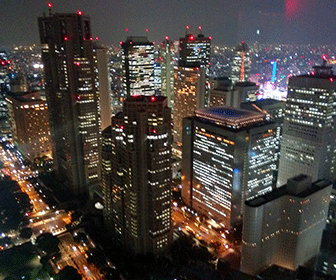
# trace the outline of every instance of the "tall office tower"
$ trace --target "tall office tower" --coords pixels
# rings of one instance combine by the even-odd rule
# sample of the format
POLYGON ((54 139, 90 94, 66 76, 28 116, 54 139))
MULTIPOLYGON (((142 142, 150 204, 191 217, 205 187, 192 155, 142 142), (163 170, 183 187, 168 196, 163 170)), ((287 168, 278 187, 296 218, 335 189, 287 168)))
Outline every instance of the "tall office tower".
POLYGON ((10 84, 10 70, 11 62, 8 60, 6 52, 2 51, 0 51, 0 136, 3 137, 8 137, 10 133, 10 129, 8 117, 8 112, 7 105, 5 99, 6 94, 7 94, 11 91, 10 84))
POLYGON ((231 80, 226 77, 220 77, 222 78, 217 78, 210 80, 210 107, 215 107, 226 106, 226 101, 227 97, 230 93, 232 87, 232 83, 231 80))
POLYGON ((243 240, 241 266, 241 271, 255 276, 261 270, 273 264, 281 266, 292 270, 296 270, 300 264, 301 266, 319 253, 320 246, 323 229, 325 228, 332 186, 331 182, 324 180, 319 180, 312 183, 311 177, 306 175, 301 174, 288 180, 287 184, 275 189, 271 192, 246 202, 243 226, 243 240))
POLYGON ((161 71, 162 63, 159 59, 159 57, 156 57, 155 60, 153 67, 154 65, 154 86, 155 94, 161 95, 161 71))
POLYGON ((41 157, 46 156, 50 158, 52 157, 52 143, 49 123, 48 106, 45 100, 41 100, 39 92, 33 92, 29 93, 14 93, 6 95, 6 100, 8 108, 8 112, 11 130, 13 136, 13 140, 17 147, 24 156, 32 162, 37 157, 41 157))
POLYGON ((277 158, 275 152, 278 148, 276 140, 276 124, 267 120, 269 115, 261 113, 227 107, 219 107, 199 110, 195 111, 197 116, 185 118, 183 122, 182 188, 182 198, 186 205, 203 214, 225 224, 228 227, 232 227, 241 220, 245 200, 270 191, 273 187, 273 175, 272 166, 276 166, 277 158))
POLYGON ((336 102, 336 77, 333 73, 331 67, 326 65, 324 60, 323 65, 313 67, 315 71, 308 75, 303 75, 291 77, 289 81, 282 141, 281 146, 278 182, 278 186, 283 185, 287 179, 293 176, 298 172, 311 175, 314 181, 322 177, 333 181, 335 169, 335 148, 336 131, 335 126, 336 122, 335 118, 336 102))
POLYGON ((235 50, 236 52, 232 62, 230 79, 231 79, 233 83, 240 82, 245 82, 249 80, 249 74, 251 66, 250 63, 249 53, 249 49, 247 45, 243 40, 242 42, 238 44, 235 50))
POLYGON ((125 96, 144 95, 152 95, 155 93, 154 84, 154 43, 149 41, 147 37, 143 36, 129 36, 126 41, 121 43, 123 50, 122 58, 123 64, 123 87, 125 96))
POLYGON ((196 109, 200 109, 204 108, 204 104, 205 88, 204 86, 206 77, 205 74, 205 68, 201 68, 197 67, 193 68, 188 67, 174 66, 174 100, 173 123, 173 137, 174 135, 173 151, 176 156, 181 157, 182 155, 182 124, 183 118, 194 115, 196 109))
POLYGON ((185 37, 180 38, 179 43, 180 54, 179 55, 179 61, 178 65, 182 67, 193 68, 204 68, 205 78, 204 85, 205 89, 204 94, 204 106, 209 108, 210 96, 210 85, 209 81, 210 67, 210 57, 211 37, 206 37, 201 33, 196 36, 189 33, 189 27, 187 27, 187 31, 185 37))
POLYGON ((106 195, 109 201, 104 204, 112 208, 106 215, 112 227, 124 245, 131 249, 134 253, 159 252, 166 248, 170 243, 172 237, 171 230, 171 209, 170 205, 172 197, 171 184, 171 112, 167 104, 167 99, 162 96, 143 96, 126 97, 123 106, 123 111, 112 118, 112 141, 111 166, 112 178, 111 187, 107 189, 111 192, 106 195))
POLYGON ((108 78, 108 58, 107 49, 101 46, 96 43, 93 48, 94 54, 94 58, 96 65, 96 71, 97 75, 96 80, 96 87, 99 91, 99 97, 100 117, 101 123, 100 127, 102 131, 106 128, 111 125, 111 113, 110 86, 108 78))
POLYGON ((170 39, 169 41, 169 37, 165 37, 165 40, 161 43, 160 48, 161 48, 160 53, 160 61, 162 58, 161 65, 161 95, 166 96, 168 100, 168 106, 173 109, 174 107, 174 55, 175 51, 174 48, 174 44, 170 39))
POLYGON ((98 106, 99 96, 95 82, 96 77, 93 53, 90 18, 79 11, 77 13, 55 14, 38 18, 39 25, 42 55, 46 80, 46 94, 50 115, 51 131, 54 144, 54 162, 59 173, 67 178, 72 188, 73 193, 77 194, 88 193, 91 188, 99 184, 100 180, 100 135, 98 106))
POLYGON ((102 167, 101 180, 103 199, 104 209, 103 207, 103 212, 105 223, 110 230, 112 225, 111 216, 112 211, 111 206, 111 202, 112 170, 112 165, 111 161, 112 153, 112 129, 111 125, 107 127, 102 131, 102 167))
POLYGON ((283 131, 283 127, 285 112, 285 108, 286 102, 273 99, 262 99, 252 102, 245 102, 241 103, 241 108, 247 110, 251 110, 257 112, 264 112, 270 114, 271 118, 277 125, 277 148, 276 153, 278 158, 276 166, 273 166, 274 176, 274 183, 276 184, 278 176, 279 163, 280 153, 280 145, 282 138, 283 131))

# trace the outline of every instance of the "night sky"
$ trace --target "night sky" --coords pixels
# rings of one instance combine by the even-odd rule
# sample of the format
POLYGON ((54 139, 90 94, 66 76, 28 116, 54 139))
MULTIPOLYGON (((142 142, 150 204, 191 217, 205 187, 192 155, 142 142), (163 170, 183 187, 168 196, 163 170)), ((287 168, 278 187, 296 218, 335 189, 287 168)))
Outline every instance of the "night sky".
MULTIPOLYGON (((157 42, 168 36, 173 39, 177 39, 184 34, 186 25, 190 25, 191 31, 196 33, 200 24, 203 29, 203 34, 212 36, 214 44, 235 44, 242 40, 251 43, 257 41, 261 43, 310 43, 315 44, 336 42, 336 0, 197 0, 53 0, 53 12, 75 12, 80 9, 84 13, 90 15, 92 23, 93 37, 98 36, 104 44, 117 43, 126 38, 126 26, 129 30, 129 35, 145 35, 145 29, 148 28, 150 40, 157 42), (261 35, 256 35, 259 28, 261 35)), ((39 38, 37 24, 37 17, 42 15, 43 11, 47 12, 47 1, 41 0, 0 0, 0 46, 25 45, 34 43, 39 44, 39 38)))

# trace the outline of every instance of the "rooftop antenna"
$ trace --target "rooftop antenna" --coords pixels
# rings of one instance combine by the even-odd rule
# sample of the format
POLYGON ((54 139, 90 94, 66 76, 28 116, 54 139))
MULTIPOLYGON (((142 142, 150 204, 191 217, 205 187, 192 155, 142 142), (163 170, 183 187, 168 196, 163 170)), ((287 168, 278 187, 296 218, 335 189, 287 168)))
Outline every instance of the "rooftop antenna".
POLYGON ((49 11, 49 16, 53 15, 52 14, 52 3, 48 3, 49 11))
POLYGON ((148 31, 149 33, 148 28, 145 29, 146 33, 147 38, 148 36, 148 31))
POLYGON ((198 26, 199 32, 199 34, 202 34, 202 27, 200 26, 198 26))
POLYGON ((188 33, 190 28, 188 24, 186 27, 186 36, 188 33))

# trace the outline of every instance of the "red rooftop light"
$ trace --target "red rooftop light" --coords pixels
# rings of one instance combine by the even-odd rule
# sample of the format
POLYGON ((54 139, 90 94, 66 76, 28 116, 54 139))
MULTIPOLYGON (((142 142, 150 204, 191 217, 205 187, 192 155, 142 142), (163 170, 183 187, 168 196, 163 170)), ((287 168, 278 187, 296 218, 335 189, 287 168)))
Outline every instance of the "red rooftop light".
POLYGON ((330 81, 333 82, 333 78, 330 78, 330 81))
POLYGON ((90 38, 91 42, 93 39, 91 36, 90 38))
POLYGON ((154 102, 156 98, 154 97, 156 96, 152 96, 151 99, 152 102, 154 102))
POLYGON ((310 73, 313 75, 315 75, 315 72, 313 71, 310 73))
POLYGON ((67 41, 68 39, 68 37, 64 37, 64 40, 67 41))
POLYGON ((188 24, 186 27, 186 29, 189 29, 190 28, 188 24))
POLYGON ((166 36, 165 39, 168 40, 169 40, 169 36, 166 36))
POLYGON ((121 45, 124 43, 121 41, 118 43, 121 45))
POLYGON ((79 9, 77 12, 78 15, 82 15, 82 13, 79 9))
POLYGON ((99 37, 97 36, 96 35, 95 40, 99 40, 99 37))
POLYGON ((76 65, 79 66, 80 66, 80 62, 76 62, 76 65))
POLYGON ((3 61, 0 63, 3 65, 5 65, 5 62, 3 61))
POLYGON ((327 59, 327 56, 326 55, 322 55, 322 59, 325 60, 327 59))
POLYGON ((209 39, 212 40, 212 36, 209 36, 209 39))
POLYGON ((48 7, 51 8, 52 7, 52 3, 48 3, 48 7))
POLYGON ((192 34, 189 38, 190 40, 194 40, 194 36, 192 34))
POLYGON ((146 27, 146 32, 148 32, 148 29, 146 27))

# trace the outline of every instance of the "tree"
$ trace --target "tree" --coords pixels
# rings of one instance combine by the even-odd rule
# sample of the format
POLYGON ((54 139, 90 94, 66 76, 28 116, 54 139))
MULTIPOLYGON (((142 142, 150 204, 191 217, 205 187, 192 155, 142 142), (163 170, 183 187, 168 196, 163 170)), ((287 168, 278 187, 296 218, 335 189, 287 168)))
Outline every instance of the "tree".
POLYGON ((24 228, 20 229, 20 237, 23 239, 29 239, 32 235, 33 232, 31 228, 24 228))
POLYGON ((59 248, 58 246, 60 242, 58 238, 50 233, 44 233, 40 235, 39 235, 36 240, 37 247, 48 254, 49 255, 55 254, 59 252, 59 248))

